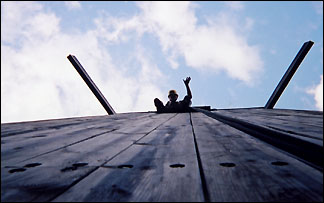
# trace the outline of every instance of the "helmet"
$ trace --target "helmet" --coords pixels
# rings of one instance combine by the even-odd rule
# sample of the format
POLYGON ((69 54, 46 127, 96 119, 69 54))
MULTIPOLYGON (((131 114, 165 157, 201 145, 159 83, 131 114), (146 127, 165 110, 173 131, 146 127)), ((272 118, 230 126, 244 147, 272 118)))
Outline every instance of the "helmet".
POLYGON ((172 94, 178 95, 176 91, 177 90, 170 90, 168 96, 170 96, 172 94))

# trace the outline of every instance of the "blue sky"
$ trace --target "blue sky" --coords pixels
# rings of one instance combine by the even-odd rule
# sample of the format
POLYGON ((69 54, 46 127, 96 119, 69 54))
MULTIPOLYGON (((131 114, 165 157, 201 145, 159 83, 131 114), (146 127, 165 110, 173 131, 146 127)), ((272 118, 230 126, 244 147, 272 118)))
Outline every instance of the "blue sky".
POLYGON ((323 2, 299 1, 272 2, 262 1, 224 2, 220 1, 212 2, 97 2, 93 1, 57 2, 7 2, 1 1, 1 123, 97 115, 105 115, 106 112, 67 59, 68 54, 75 55, 117 113, 155 111, 153 99, 158 97, 166 104, 168 90, 177 89, 180 100, 187 94, 182 80, 188 76, 192 78, 190 85, 193 95, 192 106, 209 106, 220 109, 227 108, 256 107, 264 106, 282 77, 304 42, 311 40, 315 43, 274 108, 313 110, 323 110, 323 2))

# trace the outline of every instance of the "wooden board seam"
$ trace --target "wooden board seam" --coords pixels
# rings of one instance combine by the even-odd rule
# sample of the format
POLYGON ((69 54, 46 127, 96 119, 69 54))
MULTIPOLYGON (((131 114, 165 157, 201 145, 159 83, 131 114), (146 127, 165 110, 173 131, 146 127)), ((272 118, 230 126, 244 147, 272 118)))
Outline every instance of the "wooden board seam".
POLYGON ((253 124, 239 119, 223 115, 219 113, 214 112, 212 113, 208 111, 200 109, 194 109, 203 113, 208 116, 217 120, 221 122, 229 125, 237 129, 255 137, 284 151, 289 153, 291 155, 318 170, 323 172, 323 147, 291 136, 283 132, 253 124))
POLYGON ((176 116, 178 114, 175 114, 175 115, 169 118, 165 121, 161 123, 156 127, 149 132, 142 136, 142 137, 135 141, 131 144, 123 149, 119 152, 117 153, 109 159, 100 165, 101 166, 96 167, 88 173, 82 177, 76 180, 71 184, 62 192, 58 194, 49 200, 49 202, 50 202, 57 198, 61 195, 67 191, 72 187, 91 174, 97 170, 101 167, 108 163, 108 162, 112 160, 120 154, 131 147, 132 146, 137 142, 139 141, 148 135, 162 125, 176 116))

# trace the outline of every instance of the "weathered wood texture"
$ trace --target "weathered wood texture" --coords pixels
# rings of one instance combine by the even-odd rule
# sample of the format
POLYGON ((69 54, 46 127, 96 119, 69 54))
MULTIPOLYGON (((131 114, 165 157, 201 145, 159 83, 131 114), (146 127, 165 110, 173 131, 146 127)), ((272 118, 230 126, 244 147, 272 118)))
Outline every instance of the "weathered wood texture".
POLYGON ((235 109, 221 110, 215 111, 224 115, 228 115, 237 118, 242 119, 255 124, 264 126, 275 129, 298 136, 303 137, 308 137, 314 140, 320 140, 321 145, 323 146, 323 112, 317 111, 290 110, 286 109, 272 109, 252 108, 250 109, 235 109))
MULTIPOLYGON (((244 117, 238 118, 232 115, 228 115, 225 111, 215 111, 211 112, 203 110, 198 110, 208 116, 218 120, 231 126, 239 130, 244 132, 272 145, 293 155, 298 159, 316 168, 321 171, 323 171, 323 162, 324 158, 323 153, 323 147, 322 140, 319 136, 315 139, 312 134, 303 136, 297 136, 296 134, 287 132, 278 128, 274 129, 266 126, 261 123, 255 125, 257 118, 251 117, 245 112, 247 111, 241 113, 244 114, 244 117)), ((295 132, 297 132, 296 126, 300 124, 297 122, 290 122, 291 126, 294 127, 295 125, 295 132)), ((313 127, 316 132, 323 132, 322 127, 313 127)), ((322 116, 315 120, 323 120, 322 116)), ((314 112, 309 112, 309 114, 314 114, 314 112)), ((266 108, 263 112, 267 112, 266 108)))
MULTIPOLYGON (((103 117, 106 123, 107 127, 111 126, 115 130, 107 129, 98 134, 89 132, 84 134, 77 133, 73 134, 63 134, 63 139, 61 133, 57 134, 51 134, 47 137, 53 136, 52 143, 57 149, 48 149, 47 145, 43 150, 41 143, 38 145, 40 138, 33 138, 35 143, 29 143, 20 150, 28 149, 30 145, 36 152, 31 156, 24 157, 22 161, 10 162, 2 161, 1 170, 2 177, 1 178, 2 183, 1 188, 1 197, 3 201, 49 201, 70 187, 81 179, 87 176, 110 159, 127 148, 135 142, 152 131, 157 127, 174 116, 170 114, 159 115, 153 114, 138 114, 132 118, 133 114, 123 115, 120 114, 115 116, 107 116, 103 117), (142 127, 141 133, 136 126, 136 124, 142 127), (69 140, 73 141, 66 142, 64 137, 69 140), (84 136, 90 138, 85 140, 84 136), (38 147, 41 149, 38 154, 38 147)), ((2 150, 9 150, 4 146, 7 144, 2 144, 2 150)), ((6 159, 5 155, 0 158, 6 159)), ((60 121, 58 125, 63 124, 60 121)))
MULTIPOLYGON (((277 201, 323 201, 323 178, 322 171, 317 170, 291 156, 287 153, 254 137, 207 116, 202 113, 158 114, 150 112, 147 113, 130 113, 107 116, 99 116, 1 124, 1 201, 131 201, 277 201)), ((251 120, 258 125, 265 125, 309 136, 311 139, 322 140, 322 136, 317 132, 322 130, 323 117, 321 112, 257 109, 246 109, 217 110, 224 114, 251 120)))
POLYGON ((312 168, 265 143, 257 139, 220 122, 205 115, 200 113, 193 113, 193 126, 199 149, 209 195, 211 201, 233 201, 264 202, 281 201, 285 202, 289 201, 322 201, 323 184, 322 173, 312 168))
POLYGON ((140 140, 136 142, 129 148, 104 165, 94 173, 85 178, 77 185, 59 197, 54 201, 148 201, 166 201, 170 202, 177 201, 203 201, 203 194, 201 188, 200 177, 196 159, 196 155, 193 140, 189 114, 178 114, 177 116, 162 125, 154 131, 140 140))

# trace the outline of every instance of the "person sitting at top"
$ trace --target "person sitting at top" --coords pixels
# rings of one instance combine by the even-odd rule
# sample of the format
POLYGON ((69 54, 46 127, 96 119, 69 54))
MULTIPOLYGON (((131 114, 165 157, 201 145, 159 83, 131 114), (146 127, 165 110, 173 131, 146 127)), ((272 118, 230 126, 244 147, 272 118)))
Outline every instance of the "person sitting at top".
POLYGON ((191 104, 192 95, 191 92, 189 85, 189 83, 191 79, 192 78, 188 77, 184 80, 183 81, 186 87, 187 93, 183 100, 179 101, 180 102, 177 101, 178 97, 176 90, 170 90, 168 96, 169 100, 166 104, 165 107, 162 102, 157 98, 154 99, 154 103, 157 109, 157 113, 174 113, 189 112, 190 109, 189 108, 191 104))

